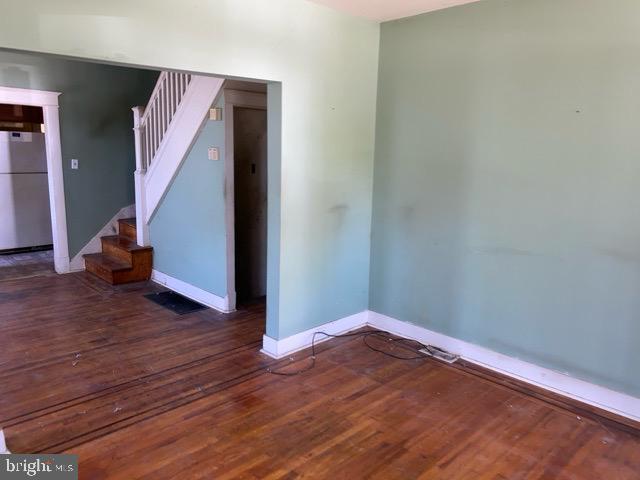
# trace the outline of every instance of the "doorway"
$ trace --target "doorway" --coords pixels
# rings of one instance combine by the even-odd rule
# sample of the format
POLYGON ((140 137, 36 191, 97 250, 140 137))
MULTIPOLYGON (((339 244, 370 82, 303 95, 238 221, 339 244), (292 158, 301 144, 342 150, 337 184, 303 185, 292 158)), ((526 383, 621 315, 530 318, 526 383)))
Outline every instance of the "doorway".
MULTIPOLYGON (((224 139, 227 146, 225 158, 227 231, 228 235, 227 246, 229 307, 232 311, 239 305, 244 305, 265 300, 267 289, 267 185, 268 181, 267 152, 267 116, 266 89, 264 85, 256 84, 247 84, 244 88, 253 88, 253 91, 233 89, 224 89, 226 134, 224 139)), ((238 87, 238 82, 234 82, 234 86, 238 87)))
POLYGON ((41 107, 6 104, 0 104, 0 219, 0 280, 11 279, 54 273, 53 249, 48 184, 45 140, 43 130, 43 111, 41 107))
POLYGON ((235 187, 234 192, 235 238, 236 294, 237 303, 242 303, 263 298, 266 294, 267 221, 267 121, 266 110, 241 107, 234 110, 234 171, 235 187))
MULTIPOLYGON (((38 244, 50 238, 52 243, 54 268, 57 273, 69 273, 69 261, 64 190, 63 182, 58 103, 59 93, 18 88, 0 87, 0 104, 8 105, 10 113, 17 115, 20 109, 23 116, 28 112, 35 117, 21 120, 32 120, 37 116, 42 127, 39 133, 23 125, 34 121, 22 121, 21 131, 15 131, 6 135, 2 154, 6 157, 4 169, 12 186, 18 184, 20 192, 11 192, 11 198, 20 203, 17 207, 26 207, 29 213, 15 216, 17 222, 7 231, 5 248, 14 245, 16 249, 43 246, 38 244), (7 156, 19 151, 24 161, 25 155, 30 157, 19 165, 7 156), (18 226, 18 222, 30 218, 36 219, 40 227, 34 229, 33 223, 18 226), (44 159, 34 153, 36 147, 44 147, 44 159), (48 199, 49 207, 42 212, 42 204, 48 199), (50 216, 50 222, 46 222, 46 216, 50 216), (38 194, 34 193, 37 186, 38 194), (45 183, 47 188, 43 190, 45 183)), ((35 255, 38 262, 43 254, 35 255)))

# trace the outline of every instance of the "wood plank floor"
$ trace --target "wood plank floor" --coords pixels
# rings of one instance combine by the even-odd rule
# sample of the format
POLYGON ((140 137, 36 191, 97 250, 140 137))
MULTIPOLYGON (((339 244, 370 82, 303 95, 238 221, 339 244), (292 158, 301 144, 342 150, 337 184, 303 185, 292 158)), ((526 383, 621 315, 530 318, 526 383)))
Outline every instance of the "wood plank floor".
POLYGON ((27 278, 37 276, 55 276, 53 250, 41 250, 37 251, 18 253, 12 253, 0 252, 0 281, 4 280, 20 278, 27 278))
POLYGON ((178 317, 141 296, 160 288, 149 283, 112 287, 83 273, 60 276, 43 276, 0 281, 0 425, 4 428, 10 450, 17 452, 66 452, 79 454, 81 479, 192 478, 261 478, 501 479, 640 479, 640 437, 638 431, 591 413, 562 408, 562 402, 545 401, 542 395, 526 395, 526 388, 501 381, 465 365, 447 366, 431 360, 399 361, 368 350, 359 339, 338 339, 320 345, 316 368, 298 377, 281 377, 267 373, 268 366, 297 369, 305 365, 307 352, 297 354, 294 361, 276 362, 259 353, 264 325, 264 306, 256 305, 227 316, 208 310, 178 317))

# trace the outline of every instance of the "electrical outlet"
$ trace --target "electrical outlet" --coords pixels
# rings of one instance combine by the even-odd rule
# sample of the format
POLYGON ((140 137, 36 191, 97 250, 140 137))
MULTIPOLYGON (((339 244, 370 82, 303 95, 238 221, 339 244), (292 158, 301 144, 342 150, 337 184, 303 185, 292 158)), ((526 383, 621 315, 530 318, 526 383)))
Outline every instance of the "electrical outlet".
POLYGON ((71 169, 76 169, 76 171, 79 167, 79 163, 78 159, 71 159, 71 169))
POLYGON ((438 347, 430 346, 419 350, 419 352, 424 354, 435 358, 450 364, 454 363, 461 357, 438 347))

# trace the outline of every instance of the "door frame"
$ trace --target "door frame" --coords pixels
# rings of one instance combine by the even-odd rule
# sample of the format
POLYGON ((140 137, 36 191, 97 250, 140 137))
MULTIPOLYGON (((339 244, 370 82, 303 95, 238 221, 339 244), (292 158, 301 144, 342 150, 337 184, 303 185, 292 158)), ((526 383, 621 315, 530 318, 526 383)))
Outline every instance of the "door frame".
POLYGON ((253 92, 229 89, 224 89, 224 106, 223 114, 225 125, 225 147, 224 170, 225 210, 226 244, 228 310, 233 312, 236 308, 235 269, 235 189, 234 166, 234 108, 249 108, 267 111, 267 93, 253 92))
POLYGON ((69 273, 70 267, 64 187, 62 160, 58 98, 61 93, 41 90, 4 87, 0 86, 0 103, 41 107, 43 110, 48 183, 54 256, 55 271, 60 274, 69 273))

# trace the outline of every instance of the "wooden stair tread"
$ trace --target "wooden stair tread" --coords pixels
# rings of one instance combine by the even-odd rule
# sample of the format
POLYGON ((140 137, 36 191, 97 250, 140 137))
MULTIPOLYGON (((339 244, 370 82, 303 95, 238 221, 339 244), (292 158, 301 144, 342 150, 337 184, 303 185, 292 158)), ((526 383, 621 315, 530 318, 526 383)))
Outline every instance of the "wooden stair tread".
POLYGON ((134 241, 138 240, 137 239, 136 218, 127 218, 123 219, 118 219, 118 235, 126 237, 134 241))
POLYGON ((112 271, 122 271, 129 270, 133 268, 132 264, 102 253, 96 253, 92 254, 87 254, 82 256, 85 260, 103 267, 107 270, 112 271))
POLYGON ((125 250, 129 252, 137 251, 141 251, 152 250, 152 247, 148 246, 139 246, 136 241, 132 239, 125 236, 119 235, 113 235, 101 237, 101 240, 105 242, 113 245, 125 250))
POLYGON ((136 218, 134 217, 130 218, 118 219, 119 223, 123 223, 133 227, 135 228, 136 226, 136 218))

